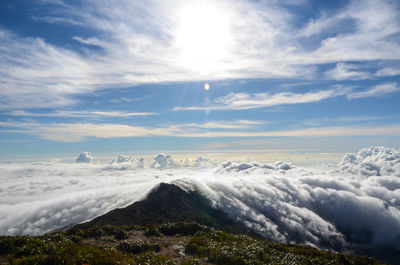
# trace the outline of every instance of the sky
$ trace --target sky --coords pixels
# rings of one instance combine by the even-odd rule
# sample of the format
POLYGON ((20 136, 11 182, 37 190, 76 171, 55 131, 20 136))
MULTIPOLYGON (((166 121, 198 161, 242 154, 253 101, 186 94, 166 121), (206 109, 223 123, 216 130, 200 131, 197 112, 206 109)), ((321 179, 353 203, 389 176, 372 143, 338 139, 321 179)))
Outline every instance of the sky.
POLYGON ((315 152, 342 152, 355 151, 366 146, 398 146, 400 140, 400 2, 383 0, 347 1, 286 0, 282 1, 229 0, 215 1, 152 0, 146 1, 82 1, 38 0, 34 1, 4 0, 0 2, 0 157, 35 156, 89 151, 99 153, 204 152, 258 151, 315 152))

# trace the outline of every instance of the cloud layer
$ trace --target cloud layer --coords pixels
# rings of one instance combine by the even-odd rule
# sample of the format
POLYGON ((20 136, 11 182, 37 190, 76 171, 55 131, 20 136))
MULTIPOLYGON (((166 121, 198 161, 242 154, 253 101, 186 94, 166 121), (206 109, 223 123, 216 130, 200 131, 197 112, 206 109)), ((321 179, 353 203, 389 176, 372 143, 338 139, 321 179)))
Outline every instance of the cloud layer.
POLYGON ((136 169, 135 166, 130 166, 118 164, 114 165, 105 165, 82 163, 38 163, 16 164, 0 164, 1 179, 0 196, 0 234, 14 235, 21 234, 41 234, 70 224, 88 220, 118 207, 123 207, 143 198, 148 191, 161 181, 167 182, 185 175, 189 176, 195 174, 194 170, 162 171, 148 169, 144 170, 136 169))
POLYGON ((399 249, 400 223, 400 158, 400 151, 396 148, 382 148, 363 148, 358 154, 346 154, 342 161, 335 170, 329 173, 321 171, 294 167, 282 162, 274 164, 246 163, 234 163, 230 162, 222 164, 217 171, 215 179, 204 186, 204 192, 240 222, 274 240, 309 244, 315 246, 333 248, 346 248, 351 244, 376 247, 390 246, 399 249))
MULTIPOLYGON (((239 222, 273 240, 284 242, 292 242, 339 250, 354 248, 358 246, 369 247, 391 247, 400 250, 400 153, 398 148, 363 148, 356 154, 346 154, 341 162, 329 172, 310 168, 299 167, 285 162, 266 164, 255 162, 225 162, 215 169, 193 169, 183 168, 185 160, 175 160, 171 155, 159 154, 146 164, 158 169, 138 169, 131 163, 133 159, 127 156, 119 156, 110 164, 103 165, 99 164, 30 163, 22 164, 12 163, 0 165, 1 180, 4 184, 0 189, 0 234, 40 234, 65 225, 90 219, 115 208, 125 206, 144 197, 149 190, 161 181, 176 183, 186 189, 191 187, 198 189, 239 222)), ((191 161, 192 165, 208 159, 202 158, 191 161)))

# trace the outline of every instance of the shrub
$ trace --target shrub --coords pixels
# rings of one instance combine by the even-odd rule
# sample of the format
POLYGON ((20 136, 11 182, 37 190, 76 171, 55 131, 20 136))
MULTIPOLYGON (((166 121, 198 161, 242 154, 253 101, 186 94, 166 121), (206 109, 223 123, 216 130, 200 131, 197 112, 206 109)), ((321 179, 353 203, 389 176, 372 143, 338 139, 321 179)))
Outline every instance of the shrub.
POLYGON ((142 241, 137 241, 135 242, 129 243, 127 242, 123 242, 118 245, 118 249, 122 251, 136 255, 145 252, 150 251, 154 251, 158 252, 161 250, 161 246, 157 243, 148 242, 142 241))
POLYGON ((193 222, 187 223, 179 222, 181 223, 170 223, 163 225, 159 226, 159 231, 163 234, 167 236, 172 236, 177 235, 177 234, 186 236, 188 235, 192 235, 199 231, 204 231, 208 229, 206 227, 193 222))
POLYGON ((117 240, 121 240, 128 239, 129 237, 128 233, 124 232, 126 231, 120 230, 116 232, 115 233, 115 237, 117 240))
POLYGON ((151 237, 153 236, 158 237, 162 236, 162 235, 157 227, 151 227, 145 231, 144 235, 147 237, 151 237))

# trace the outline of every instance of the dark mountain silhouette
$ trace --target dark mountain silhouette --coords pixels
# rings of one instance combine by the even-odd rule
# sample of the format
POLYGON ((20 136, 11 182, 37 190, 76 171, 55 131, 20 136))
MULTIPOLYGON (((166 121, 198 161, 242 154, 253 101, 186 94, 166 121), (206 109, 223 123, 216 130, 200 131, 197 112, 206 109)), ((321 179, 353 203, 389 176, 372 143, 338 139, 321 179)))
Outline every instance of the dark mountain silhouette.
POLYGON ((211 207, 211 202, 197 191, 186 192, 176 185, 172 184, 161 183, 149 193, 146 199, 134 203, 124 208, 113 210, 106 214, 96 218, 88 222, 76 225, 73 229, 85 229, 107 225, 146 225, 161 224, 169 222, 194 222, 228 232, 245 232, 245 228, 234 222, 224 211, 211 207))

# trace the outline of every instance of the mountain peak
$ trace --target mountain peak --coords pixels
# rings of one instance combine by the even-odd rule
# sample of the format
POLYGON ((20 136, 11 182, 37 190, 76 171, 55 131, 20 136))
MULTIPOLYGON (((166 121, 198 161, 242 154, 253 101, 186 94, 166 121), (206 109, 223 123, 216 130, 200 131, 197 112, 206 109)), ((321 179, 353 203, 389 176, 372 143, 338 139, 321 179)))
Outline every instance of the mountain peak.
POLYGON ((195 222, 229 232, 243 232, 244 229, 233 221, 226 213, 219 209, 212 207, 210 201, 197 190, 190 191, 186 191, 174 184, 160 183, 152 190, 144 200, 136 202, 124 208, 113 210, 88 222, 76 225, 73 229, 83 229, 105 225, 151 225, 160 224, 168 222, 195 222))

